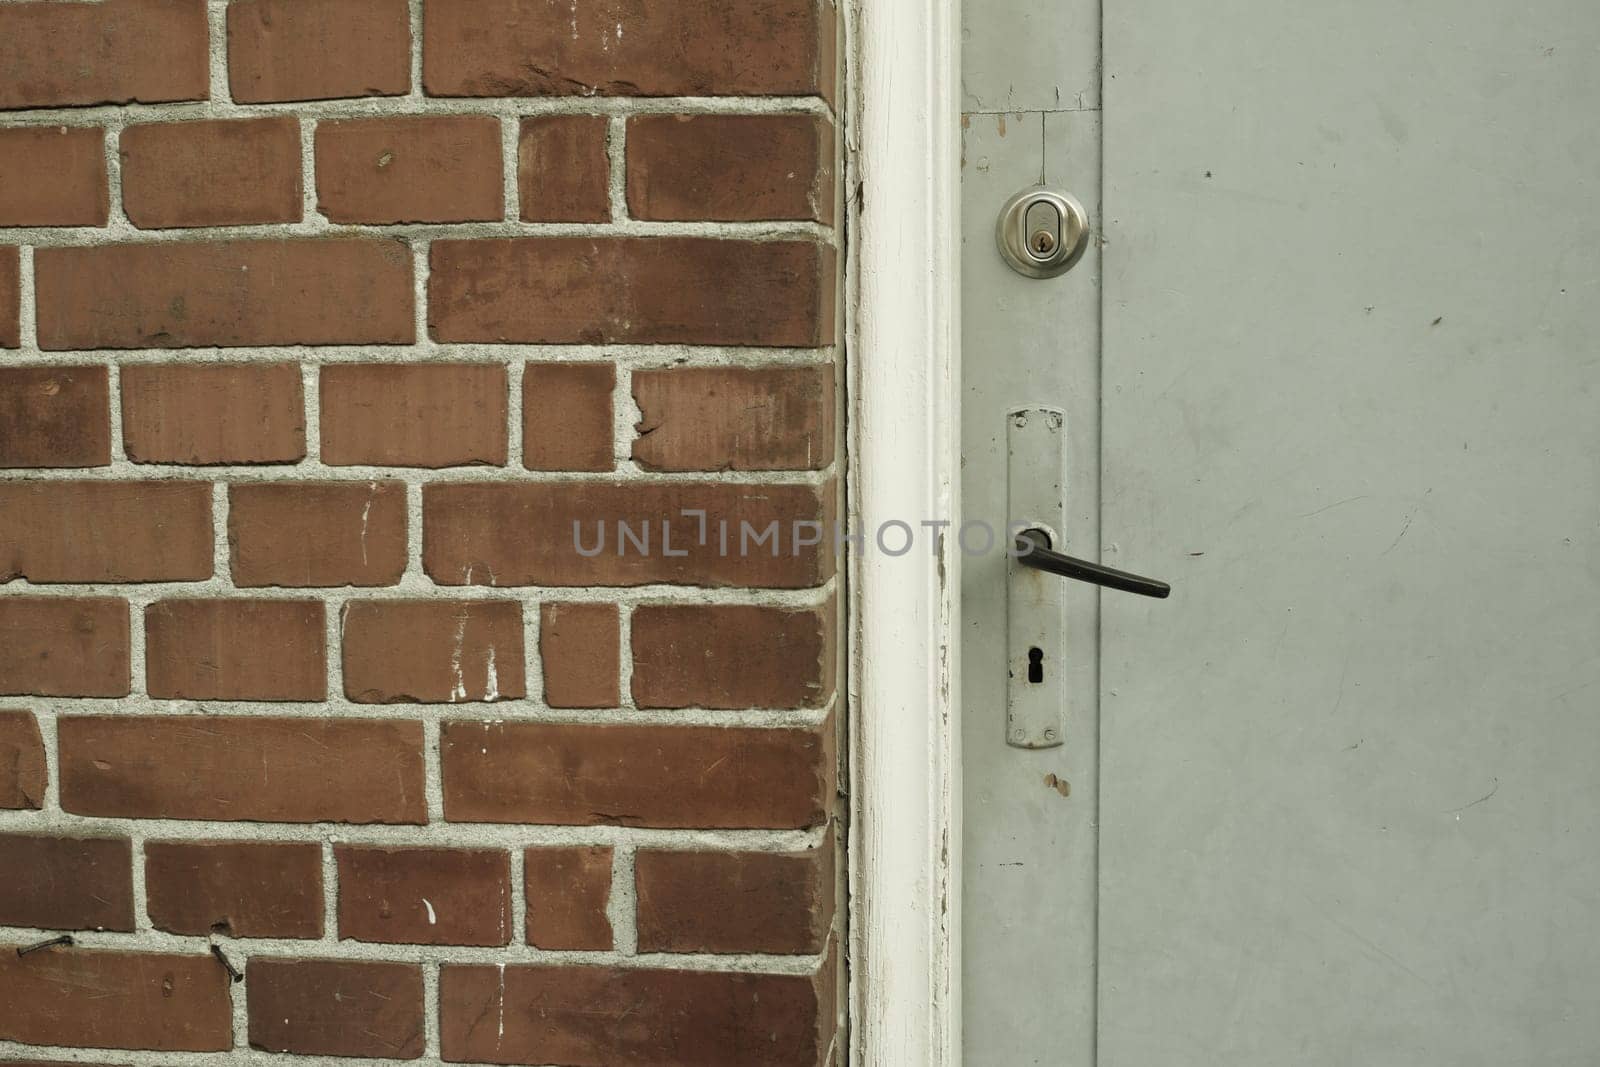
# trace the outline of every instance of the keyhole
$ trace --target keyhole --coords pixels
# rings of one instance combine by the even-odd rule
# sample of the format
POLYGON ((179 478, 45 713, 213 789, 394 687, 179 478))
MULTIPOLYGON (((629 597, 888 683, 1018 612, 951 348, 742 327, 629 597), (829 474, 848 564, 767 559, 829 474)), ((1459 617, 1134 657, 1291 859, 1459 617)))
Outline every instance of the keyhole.
POLYGON ((1040 230, 1032 236, 1032 250, 1039 256, 1049 255, 1054 249, 1056 242, 1055 237, 1048 230, 1040 230))
POLYGON ((1028 674, 1028 681, 1032 684, 1041 684, 1044 679, 1044 674, 1042 662, 1043 658, 1043 651, 1037 647, 1031 647, 1028 654, 1029 661, 1028 674))

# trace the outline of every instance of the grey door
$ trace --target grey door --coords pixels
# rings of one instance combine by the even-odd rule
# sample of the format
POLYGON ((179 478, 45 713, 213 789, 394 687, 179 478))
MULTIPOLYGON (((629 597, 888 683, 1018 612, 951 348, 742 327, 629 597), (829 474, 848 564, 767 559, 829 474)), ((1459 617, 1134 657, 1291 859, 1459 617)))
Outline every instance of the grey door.
MULTIPOLYGON (((1104 244, 1059 280, 1030 281, 979 265, 998 200, 975 177, 970 118, 967 164, 967 510, 986 506, 984 484, 1006 461, 980 411, 1019 402, 1053 403, 1069 410, 1068 550, 1172 581, 1168 602, 1073 589, 1066 634, 1066 745, 1036 752, 1008 748, 988 636, 966 648, 966 1045, 969 1062, 1114 1065, 1587 1065, 1600 1062, 1600 206, 1600 8, 1573 0, 1350 0, 1337 4, 1104 0, 1101 112, 1036 108, 1050 184, 1079 185, 1104 244), (1040 777, 1059 769, 1072 795, 1049 794, 1040 777), (1008 321, 1030 336, 1006 342, 1008 321)), ((1003 610, 1003 577, 968 566, 966 609, 977 627, 1003 610)))

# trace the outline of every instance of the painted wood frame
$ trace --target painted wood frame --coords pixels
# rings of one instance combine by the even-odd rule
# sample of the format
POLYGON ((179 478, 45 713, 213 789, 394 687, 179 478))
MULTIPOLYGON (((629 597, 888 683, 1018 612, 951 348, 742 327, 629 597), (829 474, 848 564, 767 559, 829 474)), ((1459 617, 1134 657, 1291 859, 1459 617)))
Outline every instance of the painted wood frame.
POLYGON ((848 259, 846 293, 850 397, 849 523, 866 538, 851 554, 850 595, 851 965, 852 1062, 875 1065, 952 1065, 960 1062, 960 797, 958 700, 960 560, 952 535, 898 557, 879 552, 874 535, 885 522, 959 524, 959 9, 958 0, 862 0, 847 12, 847 50, 853 62, 847 96, 848 259))

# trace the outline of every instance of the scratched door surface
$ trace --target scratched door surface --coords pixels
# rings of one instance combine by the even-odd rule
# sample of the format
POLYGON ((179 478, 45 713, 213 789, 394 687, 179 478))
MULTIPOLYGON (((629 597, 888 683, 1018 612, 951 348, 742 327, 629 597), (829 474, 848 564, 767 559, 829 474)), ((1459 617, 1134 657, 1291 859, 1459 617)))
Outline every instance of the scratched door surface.
POLYGON ((1171 580, 1170 602, 1101 597, 1098 1062, 1109 1067, 1600 1064, 1600 256, 1600 9, 1588 0, 1347 0, 1334 4, 1105 0, 1101 537, 1107 562, 1171 580))
MULTIPOLYGON (((1041 182, 1073 193, 1097 219, 1100 172, 1098 0, 967 0, 964 6, 962 171, 963 515, 997 529, 1007 522, 1007 410, 1028 404, 1060 408, 1066 414, 1066 550, 1093 558, 1098 549, 1099 249, 1094 243, 1071 272, 1049 281, 1024 278, 1007 267, 996 250, 995 219, 1009 196, 1041 182)), ((1006 744, 1006 569, 1004 557, 988 552, 963 559, 962 709, 963 843, 963 1041, 967 1063, 980 1067, 1088 1064, 1093 1056, 1095 1025, 1096 596, 1088 586, 1066 589, 1066 628, 1044 668, 1063 677, 1065 745, 1034 751, 1006 744)))

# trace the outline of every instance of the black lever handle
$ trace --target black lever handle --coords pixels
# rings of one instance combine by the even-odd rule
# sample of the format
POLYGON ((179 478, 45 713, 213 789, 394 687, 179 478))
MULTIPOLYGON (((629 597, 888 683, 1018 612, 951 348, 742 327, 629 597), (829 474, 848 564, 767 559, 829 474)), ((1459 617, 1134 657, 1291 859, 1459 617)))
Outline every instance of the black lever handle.
POLYGON ((1018 564, 1071 579, 1154 598, 1168 598, 1171 586, 1161 581, 1106 567, 1099 564, 1058 553, 1051 549, 1049 535, 1042 529, 1033 528, 1017 533, 1015 541, 1018 564))

